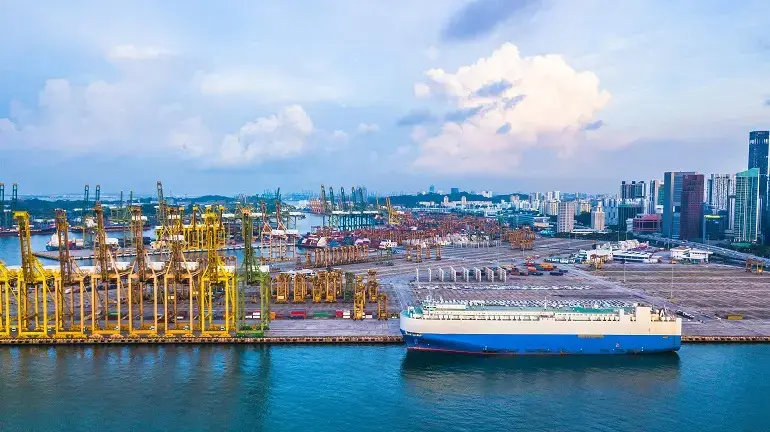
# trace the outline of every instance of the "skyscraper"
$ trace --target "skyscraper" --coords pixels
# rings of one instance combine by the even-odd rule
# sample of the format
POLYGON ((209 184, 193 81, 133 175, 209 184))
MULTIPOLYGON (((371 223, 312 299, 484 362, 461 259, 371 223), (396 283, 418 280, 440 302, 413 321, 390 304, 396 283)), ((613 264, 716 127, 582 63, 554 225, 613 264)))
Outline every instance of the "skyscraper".
POLYGON ((656 214, 656 205, 658 205, 658 197, 661 192, 661 188, 663 187, 663 183, 659 180, 650 180, 648 188, 648 199, 646 212, 649 214, 656 214))
MULTIPOLYGON (((663 208, 664 206, 662 225, 662 235, 670 238, 679 239, 680 233, 681 208, 682 204, 682 179, 684 175, 694 175, 696 172, 664 172, 663 201, 663 208)), ((703 192, 701 188, 701 201, 703 196, 703 192)))
POLYGON ((768 221, 768 207, 770 203, 768 195, 768 153, 770 149, 770 131, 751 131, 749 139, 748 169, 758 168, 759 172, 760 221, 760 228, 762 232, 763 241, 766 242, 770 241, 770 221, 768 221))
POLYGON ((706 194, 708 203, 715 214, 719 211, 728 209, 728 196, 734 193, 735 181, 735 175, 727 174, 712 174, 708 180, 707 190, 706 194))
POLYGON ((698 238, 702 238, 703 228, 704 177, 702 174, 684 174, 682 178, 680 229, 679 239, 690 240, 698 238))
POLYGON ((621 194, 620 198, 625 202, 628 200, 642 199, 647 197, 646 185, 644 181, 638 181, 640 182, 632 181, 629 183, 622 181, 621 184, 621 194))
POLYGON ((575 205, 575 201, 560 201, 558 204, 557 227, 557 233, 569 233, 573 231, 574 227, 575 205))
POLYGON ((736 175, 736 188, 734 202, 733 239, 737 242, 756 242, 758 238, 759 208, 759 201, 760 172, 758 168, 753 168, 736 175))

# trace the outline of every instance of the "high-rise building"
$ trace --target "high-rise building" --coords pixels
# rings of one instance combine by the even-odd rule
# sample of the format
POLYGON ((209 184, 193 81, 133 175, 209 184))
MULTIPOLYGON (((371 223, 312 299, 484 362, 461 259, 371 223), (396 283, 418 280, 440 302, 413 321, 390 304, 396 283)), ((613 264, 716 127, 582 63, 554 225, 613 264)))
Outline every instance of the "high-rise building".
POLYGON ((632 203, 625 203, 617 205, 618 219, 618 223, 621 227, 625 225, 629 219, 634 219, 637 215, 645 213, 642 204, 632 203))
POLYGON ((603 231, 605 228, 605 215, 602 207, 599 205, 592 210, 591 215, 591 228, 597 231, 603 231))
POLYGON ((700 174, 684 174, 682 178, 680 233, 679 238, 687 240, 702 238, 703 232, 703 223, 704 183, 704 175, 700 174))
POLYGON ((618 225, 618 200, 615 198, 605 198, 603 201, 603 207, 605 215, 605 224, 609 226, 614 226, 618 225))
POLYGON ((661 180, 650 180, 648 188, 648 197, 646 213, 649 214, 656 214, 656 205, 658 205, 658 197, 661 192, 662 184, 661 180))
POLYGON ((759 172, 760 219, 759 224, 764 243, 770 242, 770 220, 768 220, 768 214, 770 211, 770 197, 768 194, 768 154, 770 150, 770 131, 750 131, 749 141, 748 169, 757 168, 759 172))
POLYGON ((543 205, 543 209, 542 213, 548 216, 553 216, 558 214, 558 208, 559 202, 554 200, 545 200, 543 205))
POLYGON ((752 243, 758 240, 759 217, 760 205, 759 207, 760 197, 759 195, 761 176, 759 168, 753 168, 736 175, 736 184, 734 218, 733 237, 736 242, 745 242, 752 243))
POLYGON ((621 184, 621 194, 620 198, 624 202, 628 200, 642 199, 647 197, 646 185, 644 181, 638 181, 640 182, 632 181, 629 183, 622 181, 621 184))
POLYGON ((558 203, 557 228, 557 233, 569 233, 573 231, 574 227, 575 203, 574 201, 562 201, 558 203))
POLYGON ((553 192, 553 199, 557 201, 561 200, 560 191, 556 190, 554 191, 553 192))
POLYGON ((713 214, 716 214, 720 211, 727 210, 728 202, 728 198, 734 191, 734 186, 735 176, 730 174, 711 174, 711 175, 707 182, 706 200, 712 210, 713 214))
MULTIPOLYGON (((663 199, 663 207, 662 236, 669 237, 675 239, 680 239, 680 234, 681 208, 682 204, 681 200, 682 194, 682 179, 684 175, 694 175, 696 172, 664 172, 663 199)), ((701 188, 701 201, 703 194, 701 188)))
POLYGON ((435 187, 434 185, 430 185, 429 189, 429 193, 433 194, 434 192, 435 194, 435 187))
POLYGON ((460 193, 460 192, 459 188, 455 187, 452 187, 450 190, 450 194, 455 195, 460 193))

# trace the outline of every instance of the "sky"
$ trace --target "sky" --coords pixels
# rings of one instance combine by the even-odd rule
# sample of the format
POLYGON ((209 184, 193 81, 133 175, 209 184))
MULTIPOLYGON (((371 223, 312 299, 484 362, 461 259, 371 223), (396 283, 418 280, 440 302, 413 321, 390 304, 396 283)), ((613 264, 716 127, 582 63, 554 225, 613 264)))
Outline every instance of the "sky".
POLYGON ((617 192, 620 180, 655 180, 671 169, 730 174, 746 169, 748 132, 770 128, 770 38, 767 28, 770 1, 599 0, 431 0, 413 1, 325 0, 241 1, 235 0, 33 1, 0 0, 0 183, 19 183, 20 194, 79 192, 85 184, 100 184, 103 191, 152 192, 160 179, 170 194, 255 193, 280 187, 285 191, 318 190, 321 184, 347 187, 358 185, 383 193, 457 187, 468 190, 617 192))

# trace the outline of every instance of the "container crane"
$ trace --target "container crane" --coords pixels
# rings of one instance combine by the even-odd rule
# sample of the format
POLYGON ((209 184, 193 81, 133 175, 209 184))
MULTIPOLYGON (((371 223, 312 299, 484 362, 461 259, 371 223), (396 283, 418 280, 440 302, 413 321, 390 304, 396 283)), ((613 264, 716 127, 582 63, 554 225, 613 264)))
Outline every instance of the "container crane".
POLYGON ((130 225, 136 251, 136 257, 131 267, 128 277, 128 327, 130 336, 157 336, 158 322, 158 277, 154 269, 151 265, 149 257, 143 241, 143 234, 145 217, 142 213, 142 207, 137 205, 129 208, 131 216, 130 225), (152 300, 152 327, 146 323, 144 312, 146 300, 152 300), (135 319, 135 315, 138 315, 138 324, 135 319))
MULTIPOLYGON (((17 309, 16 323, 10 325, 18 328, 18 337, 48 337, 49 319, 49 303, 53 302, 48 297, 53 297, 54 306, 61 292, 61 282, 58 272, 44 267, 32 253, 29 212, 17 211, 14 216, 19 232, 21 259, 21 268, 18 273, 16 296, 17 309)), ((57 308, 54 307, 54 315, 57 308)))
POLYGON ((244 313, 245 307, 243 303, 245 296, 245 290, 246 286, 258 284, 260 292, 260 331, 262 332, 269 327, 270 307, 270 281, 269 268, 260 265, 255 252, 253 227, 254 229, 254 217, 258 216, 258 213, 253 213, 251 207, 245 206, 241 208, 241 221, 242 235, 244 242, 244 255, 242 267, 242 291, 238 294, 241 301, 238 318, 238 324, 239 332, 246 330, 244 313))
MULTIPOLYGON (((222 221, 223 207, 213 208, 208 205, 203 215, 206 246, 206 265, 201 275, 199 294, 199 311, 200 321, 199 328, 202 336, 231 336, 231 332, 237 330, 237 319, 243 312, 239 311, 241 302, 236 284, 235 266, 226 266, 218 251, 219 239, 222 235, 222 221), (214 297, 219 293, 223 294, 224 306, 224 327, 214 323, 214 297)), ((192 302, 193 292, 190 292, 190 321, 192 322, 193 303, 192 302)))
POLYGON ((85 286, 84 282, 85 277, 79 270, 70 255, 70 245, 68 236, 69 232, 66 211, 62 209, 56 209, 56 222, 61 283, 55 299, 56 332, 57 336, 85 338, 85 305, 84 298, 85 286), (77 309, 79 313, 76 321, 75 291, 79 292, 79 300, 77 309))
POLYGON ((0 182, 0 228, 7 228, 6 214, 5 209, 5 187, 4 183, 0 182))
POLYGON ((11 206, 10 210, 12 215, 16 213, 15 212, 21 210, 19 209, 18 200, 18 186, 17 182, 12 184, 11 206))

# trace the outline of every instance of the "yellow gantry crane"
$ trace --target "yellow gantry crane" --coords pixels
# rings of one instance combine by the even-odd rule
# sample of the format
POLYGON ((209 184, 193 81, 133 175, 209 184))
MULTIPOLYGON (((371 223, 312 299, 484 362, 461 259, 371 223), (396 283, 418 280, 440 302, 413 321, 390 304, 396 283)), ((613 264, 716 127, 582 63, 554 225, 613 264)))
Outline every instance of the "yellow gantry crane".
POLYGON ((58 337, 82 338, 86 337, 85 316, 85 276, 79 269, 70 255, 69 242, 69 228, 66 211, 62 209, 56 209, 56 220, 61 286, 55 297, 56 319, 55 331, 58 337))
MULTIPOLYGON (((128 290, 128 328, 130 336, 138 337, 142 336, 153 337, 158 337, 158 276, 155 269, 151 263, 143 239, 144 219, 141 206, 134 206, 130 208, 131 215, 130 220, 132 236, 134 239, 136 255, 127 278, 128 290), (150 312, 150 322, 146 318, 146 310, 150 312)), ((163 263, 156 263, 157 270, 163 270, 163 263)))
POLYGON ((240 300, 236 282, 236 265, 226 265, 224 260, 218 253, 219 239, 223 237, 222 220, 223 207, 214 208, 207 206, 203 216, 204 221, 207 257, 204 270, 201 275, 199 296, 200 312, 200 331, 202 336, 231 336, 231 332, 237 331, 237 320, 239 313, 240 300), (223 300, 223 312, 224 324, 218 325, 213 322, 215 312, 214 308, 215 304, 214 299, 220 296, 223 300))
POLYGON ((30 234, 30 226, 29 213, 22 211, 16 211, 14 216, 19 232, 21 259, 21 267, 16 273, 16 290, 11 290, 15 296, 17 308, 16 322, 10 322, 10 327, 16 327, 18 337, 49 337, 49 323, 56 323, 56 305, 61 297, 61 280, 57 269, 44 267, 32 253, 30 234), (53 306, 50 310, 54 312, 54 317, 49 316, 49 303, 53 306))
POLYGON ((364 311, 366 300, 366 287, 361 276, 356 276, 355 283, 354 299, 353 312, 352 319, 357 320, 363 320, 365 317, 365 311, 364 311))

